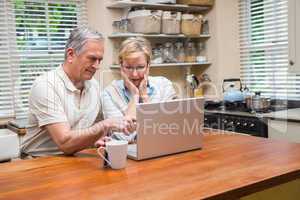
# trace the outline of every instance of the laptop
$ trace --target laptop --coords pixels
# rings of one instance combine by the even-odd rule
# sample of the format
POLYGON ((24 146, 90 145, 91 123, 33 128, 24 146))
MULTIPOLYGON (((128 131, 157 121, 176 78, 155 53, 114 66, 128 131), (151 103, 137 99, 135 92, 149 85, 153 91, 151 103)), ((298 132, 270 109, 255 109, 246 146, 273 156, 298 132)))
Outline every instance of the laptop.
POLYGON ((204 98, 189 98, 187 99, 179 99, 166 102, 152 103, 144 103, 138 104, 136 108, 137 126, 137 134, 136 143, 128 145, 128 158, 136 160, 142 160, 178 153, 202 148, 202 134, 204 123, 203 124, 204 112, 204 98))

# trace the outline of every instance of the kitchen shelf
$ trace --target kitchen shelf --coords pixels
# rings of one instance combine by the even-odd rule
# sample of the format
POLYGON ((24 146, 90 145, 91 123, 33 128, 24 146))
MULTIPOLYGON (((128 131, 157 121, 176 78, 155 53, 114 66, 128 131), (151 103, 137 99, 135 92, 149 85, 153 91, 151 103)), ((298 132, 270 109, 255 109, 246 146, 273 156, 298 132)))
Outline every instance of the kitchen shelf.
POLYGON ((108 38, 113 39, 123 38, 132 37, 136 37, 138 36, 148 38, 210 38, 210 35, 208 34, 203 34, 196 36, 187 36, 183 34, 178 34, 174 35, 168 34, 148 34, 130 33, 115 33, 109 36, 108 37, 108 38))
POLYGON ((123 9, 133 7, 147 8, 151 9, 170 10, 182 11, 193 12, 198 12, 207 11, 211 9, 211 7, 207 6, 192 6, 181 4, 164 4, 154 3, 136 2, 131 2, 127 0, 123 0, 125 1, 119 1, 111 3, 106 7, 108 8, 119 9, 123 9))
MULTIPOLYGON (((172 67, 176 67, 180 66, 184 67, 189 66, 202 66, 211 65, 211 63, 210 62, 200 63, 195 62, 191 63, 171 63, 155 64, 151 64, 151 67, 158 68, 172 67)), ((109 67, 112 69, 118 69, 121 67, 118 65, 113 65, 109 67)))

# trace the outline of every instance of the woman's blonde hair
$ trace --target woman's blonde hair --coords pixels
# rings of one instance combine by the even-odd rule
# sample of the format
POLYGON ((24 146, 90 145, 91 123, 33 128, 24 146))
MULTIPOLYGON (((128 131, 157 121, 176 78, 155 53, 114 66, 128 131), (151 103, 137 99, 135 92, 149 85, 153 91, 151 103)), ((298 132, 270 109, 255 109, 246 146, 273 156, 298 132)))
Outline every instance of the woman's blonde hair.
POLYGON ((149 64, 151 59, 151 45, 149 41, 144 38, 140 37, 131 37, 122 42, 119 52, 119 61, 121 65, 123 61, 123 60, 127 58, 130 54, 140 52, 144 53, 145 56, 147 61, 147 64, 149 64))

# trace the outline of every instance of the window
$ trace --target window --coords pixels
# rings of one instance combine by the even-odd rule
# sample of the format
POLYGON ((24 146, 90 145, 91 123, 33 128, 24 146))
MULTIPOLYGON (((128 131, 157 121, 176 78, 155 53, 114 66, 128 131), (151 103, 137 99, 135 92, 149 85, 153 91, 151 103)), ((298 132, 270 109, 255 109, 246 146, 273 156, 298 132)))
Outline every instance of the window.
POLYGON ((261 91, 263 95, 279 99, 300 100, 300 76, 296 74, 290 74, 288 71, 288 0, 239 0, 240 44, 241 77, 244 83, 249 87, 251 91, 261 91))
POLYGON ((81 24, 86 26, 87 22, 86 4, 84 0, 39 0, 9 0, 5 1, 0 1, 0 49, 1 53, 0 58, 0 117, 12 117, 21 118, 27 116, 28 106, 28 97, 32 83, 41 74, 56 67, 63 62, 64 56, 64 51, 65 43, 69 35, 70 30, 81 24))

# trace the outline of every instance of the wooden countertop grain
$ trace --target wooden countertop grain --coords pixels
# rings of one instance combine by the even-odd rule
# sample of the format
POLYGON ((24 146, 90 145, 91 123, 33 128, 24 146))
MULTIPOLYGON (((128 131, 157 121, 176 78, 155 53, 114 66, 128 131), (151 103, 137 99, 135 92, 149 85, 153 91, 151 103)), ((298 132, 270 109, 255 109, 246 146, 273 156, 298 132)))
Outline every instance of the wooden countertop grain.
POLYGON ((128 160, 127 167, 121 170, 104 169, 100 167, 100 158, 96 155, 95 150, 86 150, 72 157, 56 156, 17 161, 9 163, 0 164, 0 199, 45 199, 49 200, 56 199, 64 200, 75 199, 120 199, 124 200, 141 199, 169 200, 194 199, 234 199, 296 179, 300 177, 300 144, 283 142, 262 138, 237 134, 220 134, 217 130, 204 135, 203 149, 142 161, 136 161, 128 160))

